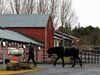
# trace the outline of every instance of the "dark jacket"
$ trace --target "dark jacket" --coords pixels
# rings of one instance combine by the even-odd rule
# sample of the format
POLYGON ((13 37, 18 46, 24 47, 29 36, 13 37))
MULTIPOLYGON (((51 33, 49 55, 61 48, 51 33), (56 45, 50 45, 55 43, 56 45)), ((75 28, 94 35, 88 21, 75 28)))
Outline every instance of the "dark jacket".
POLYGON ((29 55, 34 55, 34 50, 32 46, 29 46, 29 55))

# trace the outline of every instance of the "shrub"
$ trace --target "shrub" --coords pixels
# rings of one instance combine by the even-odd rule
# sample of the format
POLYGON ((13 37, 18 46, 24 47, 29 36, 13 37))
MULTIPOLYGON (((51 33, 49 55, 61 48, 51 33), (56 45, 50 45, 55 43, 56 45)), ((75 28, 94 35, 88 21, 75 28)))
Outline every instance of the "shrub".
POLYGON ((7 70, 19 70, 32 69, 33 68, 32 65, 31 65, 27 63, 10 63, 8 64, 7 65, 7 70))

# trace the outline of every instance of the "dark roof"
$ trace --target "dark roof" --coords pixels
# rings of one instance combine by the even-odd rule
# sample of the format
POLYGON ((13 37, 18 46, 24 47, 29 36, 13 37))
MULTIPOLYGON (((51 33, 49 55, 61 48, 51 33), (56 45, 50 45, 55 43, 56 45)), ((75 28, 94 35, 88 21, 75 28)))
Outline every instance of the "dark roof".
POLYGON ((12 31, 8 30, 4 30, 0 29, 0 38, 3 39, 11 40, 21 42, 31 43, 30 42, 36 45, 43 46, 43 44, 32 39, 20 34, 21 33, 19 33, 12 31))
MULTIPOLYGON (((80 40, 80 39, 74 36, 64 33, 63 32, 63 36, 70 39, 76 39, 80 40)), ((60 37, 62 34, 62 32, 55 32, 56 35, 57 33, 60 37)))
MULTIPOLYGON (((54 38, 57 39, 61 39, 62 37, 62 35, 58 33, 55 32, 54 34, 54 38)), ((68 37, 63 35, 63 38, 66 40, 70 40, 72 39, 68 37)))
POLYGON ((49 17, 49 14, 0 14, 0 27, 46 27, 49 17))

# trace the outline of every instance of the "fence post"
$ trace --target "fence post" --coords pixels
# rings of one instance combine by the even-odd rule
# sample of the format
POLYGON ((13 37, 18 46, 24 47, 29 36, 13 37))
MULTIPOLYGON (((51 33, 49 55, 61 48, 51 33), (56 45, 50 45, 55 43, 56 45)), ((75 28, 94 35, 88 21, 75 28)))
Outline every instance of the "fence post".
POLYGON ((96 53, 94 53, 94 63, 96 63, 96 53))
POLYGON ((3 69, 5 69, 5 53, 3 51, 3 69))
POLYGON ((88 52, 88 64, 90 61, 90 52, 88 52))
POLYGON ((85 54, 85 63, 87 63, 86 56, 86 51, 85 54))
POLYGON ((93 64, 93 52, 91 52, 91 61, 93 64))

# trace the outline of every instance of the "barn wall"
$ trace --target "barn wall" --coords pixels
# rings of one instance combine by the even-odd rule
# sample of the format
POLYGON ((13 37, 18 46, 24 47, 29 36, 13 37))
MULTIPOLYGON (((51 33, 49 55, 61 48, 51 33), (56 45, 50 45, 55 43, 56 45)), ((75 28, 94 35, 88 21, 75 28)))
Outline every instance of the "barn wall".
POLYGON ((54 45, 54 32, 53 23, 51 17, 50 17, 48 21, 47 30, 47 36, 48 48, 55 46, 54 45))
POLYGON ((48 48, 55 46, 54 45, 54 31, 53 24, 51 18, 49 18, 47 25, 45 29, 45 49, 44 54, 45 52, 45 58, 47 58, 47 52, 48 48))
POLYGON ((7 29, 15 31, 20 32, 32 38, 44 43, 45 39, 45 28, 37 27, 39 28, 33 27, 29 28, 29 27, 25 28, 7 28, 7 29))

